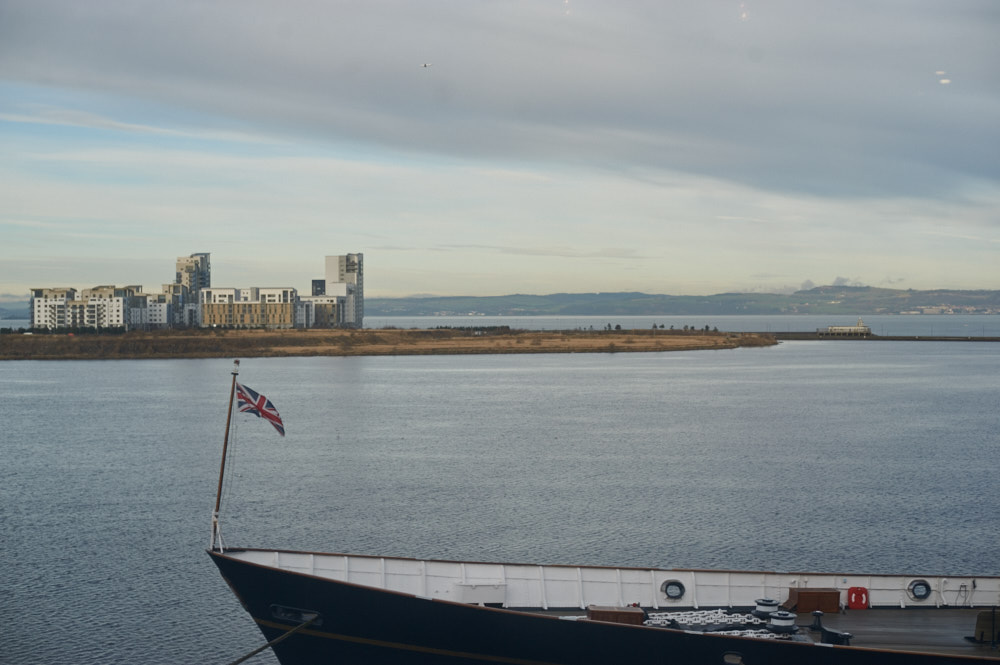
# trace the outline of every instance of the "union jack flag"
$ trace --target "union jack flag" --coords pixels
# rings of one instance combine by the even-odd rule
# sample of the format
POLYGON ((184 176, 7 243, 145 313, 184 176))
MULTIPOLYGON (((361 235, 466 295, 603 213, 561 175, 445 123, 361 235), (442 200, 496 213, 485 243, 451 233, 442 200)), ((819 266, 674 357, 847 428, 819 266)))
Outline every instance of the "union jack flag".
POLYGON ((283 423, 277 410, 269 399, 253 390, 236 382, 236 393, 238 401, 237 407, 241 412, 253 414, 270 422, 281 435, 285 435, 283 423))

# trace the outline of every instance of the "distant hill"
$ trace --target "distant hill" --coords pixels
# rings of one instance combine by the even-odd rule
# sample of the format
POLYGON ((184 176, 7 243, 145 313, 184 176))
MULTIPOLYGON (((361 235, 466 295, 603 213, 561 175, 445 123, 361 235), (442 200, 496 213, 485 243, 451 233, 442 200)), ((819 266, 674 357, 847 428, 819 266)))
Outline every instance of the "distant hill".
MULTIPOLYGON (((789 294, 743 293, 725 293, 706 296, 664 295, 635 292, 583 293, 559 293, 544 295, 471 296, 390 298, 365 298, 366 316, 452 316, 472 314, 495 316, 546 316, 563 315, 582 316, 735 315, 830 314, 856 316, 911 313, 934 314, 1000 314, 1000 290, 903 290, 861 286, 821 286, 789 294)), ((29 302, 0 302, 0 319, 29 319, 29 302)))
POLYGON ((0 303, 0 320, 21 319, 30 319, 30 304, 28 300, 22 302, 4 302, 0 303))
POLYGON ((650 294, 635 292, 529 295, 390 298, 365 298, 365 316, 417 316, 482 314, 490 316, 619 315, 710 315, 828 314, 855 315, 916 313, 935 314, 1000 314, 1000 290, 902 290, 860 286, 821 286, 791 294, 727 293, 705 296, 682 296, 650 294))

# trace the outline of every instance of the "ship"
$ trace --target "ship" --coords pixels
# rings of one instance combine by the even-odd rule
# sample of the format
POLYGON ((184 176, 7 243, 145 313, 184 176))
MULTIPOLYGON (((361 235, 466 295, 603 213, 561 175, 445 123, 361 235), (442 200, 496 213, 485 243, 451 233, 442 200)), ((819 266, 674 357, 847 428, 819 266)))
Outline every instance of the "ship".
MULTIPOLYGON (((499 663, 510 665, 571 665, 643 662, 673 665, 948 664, 1000 661, 997 644, 1000 639, 1000 577, 755 571, 495 563, 225 546, 219 526, 219 511, 238 366, 235 362, 209 554, 223 578, 268 642, 252 653, 271 648, 281 665, 388 663, 402 665, 437 665, 499 663)), ((268 414, 269 400, 241 386, 240 410, 268 414)), ((275 410, 269 419, 283 433, 283 426, 275 410)))

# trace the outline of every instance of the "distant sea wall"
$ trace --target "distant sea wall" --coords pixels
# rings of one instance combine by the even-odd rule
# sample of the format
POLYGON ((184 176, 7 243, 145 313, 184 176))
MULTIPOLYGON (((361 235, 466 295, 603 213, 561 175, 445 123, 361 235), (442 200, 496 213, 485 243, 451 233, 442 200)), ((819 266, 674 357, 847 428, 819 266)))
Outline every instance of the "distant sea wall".
POLYGON ((813 332, 774 332, 774 337, 778 340, 845 341, 913 341, 964 342, 968 341, 989 342, 1000 342, 1000 336, 979 336, 909 335, 901 335, 883 336, 879 335, 847 336, 822 335, 813 332))

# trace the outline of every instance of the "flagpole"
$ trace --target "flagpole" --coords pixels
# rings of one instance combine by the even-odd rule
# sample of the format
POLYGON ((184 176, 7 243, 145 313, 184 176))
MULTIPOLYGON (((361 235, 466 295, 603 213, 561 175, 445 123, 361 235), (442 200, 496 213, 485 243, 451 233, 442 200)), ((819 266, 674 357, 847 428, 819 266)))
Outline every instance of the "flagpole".
POLYGON ((223 546, 219 529, 219 514, 223 487, 224 475, 234 398, 235 392, 236 378, 239 372, 240 359, 234 359, 234 365, 232 373, 232 382, 226 421, 224 440, 219 476, 217 494, 214 510, 212 514, 212 537, 210 548, 214 550, 217 541, 219 545, 219 551, 222 551, 223 546))

